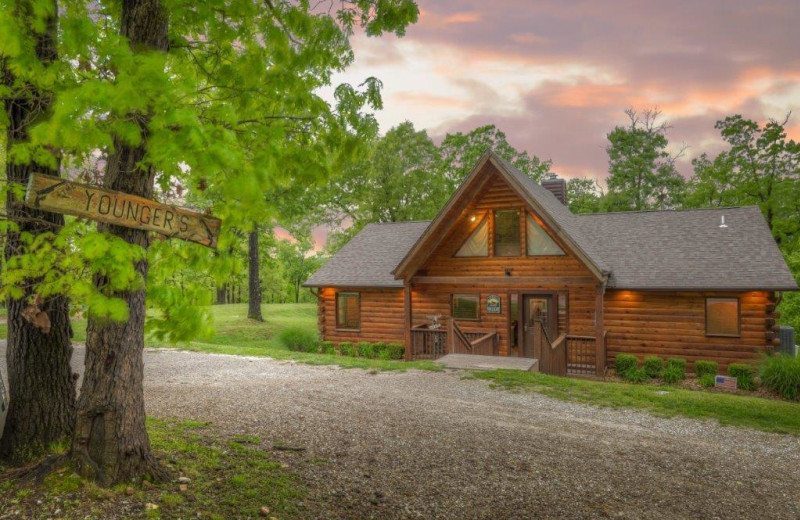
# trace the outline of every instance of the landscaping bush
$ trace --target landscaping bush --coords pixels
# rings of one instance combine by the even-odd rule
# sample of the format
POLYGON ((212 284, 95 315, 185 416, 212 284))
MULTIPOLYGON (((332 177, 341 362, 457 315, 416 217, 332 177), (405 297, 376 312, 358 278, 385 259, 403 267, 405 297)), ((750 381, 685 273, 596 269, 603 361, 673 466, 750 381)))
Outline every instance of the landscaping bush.
POLYGON ((400 360, 404 359, 405 351, 405 346, 401 343, 388 343, 386 350, 389 354, 388 359, 400 360))
POLYGON ((767 357, 761 365, 760 375, 762 384, 779 394, 786 399, 800 400, 800 358, 782 354, 767 357))
POLYGON ((718 371, 718 363, 713 361, 699 360, 694 363, 694 370, 697 377, 701 378, 705 375, 709 375, 716 376, 718 371))
POLYGON ((737 378, 737 386, 739 389, 750 390, 754 390, 756 387, 754 376, 754 370, 751 365, 742 363, 731 363, 728 367, 728 375, 737 378))
POLYGON ((373 347, 373 343, 363 341, 358 343, 358 356, 365 358, 375 358, 375 353, 373 347))
POLYGON ((376 342, 372 344, 373 352, 373 357, 379 359, 389 359, 384 356, 387 349, 387 344, 384 342, 376 342))
POLYGON ((683 368, 678 364, 668 364, 666 368, 662 371, 661 378, 668 384, 676 384, 685 378, 685 368, 683 368))
POLYGON ((686 359, 676 358, 669 358, 666 363, 667 367, 671 366, 676 367, 683 372, 685 378, 687 363, 686 359))
POLYGON ((643 361, 643 367, 644 371, 648 377, 653 378, 659 378, 664 367, 664 363, 663 359, 657 356, 646 356, 643 361))
POLYGON ((320 343, 319 349, 319 353, 323 354, 334 355, 336 351, 334 343, 331 341, 324 341, 320 343))
POLYGON ((638 364, 638 360, 636 356, 629 354, 622 353, 618 353, 615 358, 615 370, 618 375, 622 377, 629 371, 637 369, 638 364))
POLYGON ((709 388, 715 385, 716 374, 704 373, 698 377, 698 382, 702 387, 709 388))
POLYGON ((340 342, 339 345, 339 351, 340 355, 345 356, 355 357, 357 353, 356 346, 351 342, 340 342))
POLYGON ((315 352, 318 347, 318 337, 316 333, 307 329, 293 328, 282 330, 278 337, 280 342, 290 350, 300 352, 315 352))
POLYGON ((633 383, 642 383, 646 381, 648 376, 644 369, 633 368, 628 370, 622 374, 622 378, 626 381, 633 383))

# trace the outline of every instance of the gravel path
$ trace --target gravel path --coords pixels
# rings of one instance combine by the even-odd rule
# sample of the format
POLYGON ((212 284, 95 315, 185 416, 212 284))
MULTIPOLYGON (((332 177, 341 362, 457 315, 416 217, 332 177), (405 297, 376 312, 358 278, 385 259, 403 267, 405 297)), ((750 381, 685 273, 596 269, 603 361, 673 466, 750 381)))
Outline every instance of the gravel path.
MULTIPOLYGON (((397 374, 300 365, 266 359, 148 350, 145 357, 147 413, 154 416, 210 421, 221 434, 256 434, 267 447, 275 443, 306 448, 301 452, 274 452, 311 490, 301 509, 310 518, 800 518, 800 439, 727 427, 692 420, 655 418, 641 412, 600 409, 539 396, 492 390, 486 382, 462 379, 463 374, 413 371, 397 374)), ((76 350, 76 364, 81 364, 81 346, 76 350)))

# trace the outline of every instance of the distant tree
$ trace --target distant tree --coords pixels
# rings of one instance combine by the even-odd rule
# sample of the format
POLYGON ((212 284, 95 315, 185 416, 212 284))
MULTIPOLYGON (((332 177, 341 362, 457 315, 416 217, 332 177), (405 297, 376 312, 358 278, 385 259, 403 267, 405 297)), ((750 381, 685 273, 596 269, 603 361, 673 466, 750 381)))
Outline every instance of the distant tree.
POLYGON ((534 180, 539 181, 549 170, 552 164, 552 160, 543 160, 536 156, 529 155, 527 151, 519 151, 508 142, 505 134, 493 125, 486 125, 477 128, 465 134, 460 132, 446 135, 439 148, 441 157, 441 169, 447 184, 446 197, 449 197, 456 188, 471 171, 481 156, 488 150, 492 150, 534 180))
POLYGON ((666 136, 669 126, 663 122, 659 122, 660 112, 654 108, 641 113, 629 108, 625 113, 631 121, 627 127, 618 126, 607 135, 609 143, 606 149, 609 157, 608 193, 605 199, 605 209, 612 211, 663 209, 677 207, 681 202, 685 186, 685 179, 675 169, 675 162, 683 153, 684 149, 673 155, 667 151, 668 141, 666 136))
POLYGON ((595 213, 601 210, 602 192, 596 180, 587 178, 574 178, 567 181, 567 200, 570 210, 574 213, 595 213))
POLYGON ((694 173, 692 177, 688 182, 686 196, 684 200, 684 206, 688 208, 716 207, 735 206, 742 204, 742 194, 737 185, 734 173, 734 162, 730 156, 724 153, 717 156, 712 160, 704 153, 699 157, 695 158, 692 162, 694 173))
POLYGON ((263 321, 261 309, 262 290, 260 278, 259 245, 259 237, 260 229, 257 223, 248 236, 248 318, 257 321, 263 321))
POLYGON ((293 301, 299 304, 302 285, 322 264, 321 259, 318 255, 313 254, 313 244, 309 237, 302 237, 298 240, 293 241, 287 240, 279 240, 276 245, 277 253, 276 257, 283 273, 283 277, 291 288, 293 301))

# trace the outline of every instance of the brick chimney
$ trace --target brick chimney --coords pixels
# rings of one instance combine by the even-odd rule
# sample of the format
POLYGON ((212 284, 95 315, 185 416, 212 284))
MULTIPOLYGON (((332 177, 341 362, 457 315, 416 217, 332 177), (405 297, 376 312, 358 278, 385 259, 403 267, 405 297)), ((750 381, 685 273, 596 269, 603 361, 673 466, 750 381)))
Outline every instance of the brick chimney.
POLYGON ((565 179, 560 178, 554 173, 548 173, 541 182, 541 185, 552 193, 562 204, 567 205, 567 185, 565 179))

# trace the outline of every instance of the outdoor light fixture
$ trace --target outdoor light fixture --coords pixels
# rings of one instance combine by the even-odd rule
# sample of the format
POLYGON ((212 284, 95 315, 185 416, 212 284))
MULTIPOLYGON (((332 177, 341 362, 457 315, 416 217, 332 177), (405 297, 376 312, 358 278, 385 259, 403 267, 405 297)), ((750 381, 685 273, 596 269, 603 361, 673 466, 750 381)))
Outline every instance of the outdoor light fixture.
POLYGON ((725 221, 725 217, 723 214, 721 217, 721 221, 719 227, 720 228, 728 228, 728 226, 725 221))
POLYGON ((472 222, 476 221, 476 218, 478 218, 474 215, 470 217, 470 221, 472 222))

